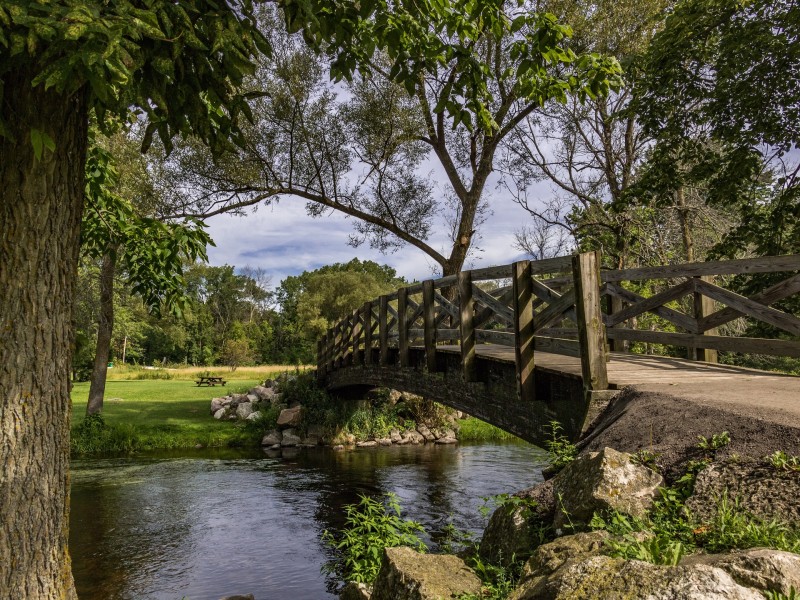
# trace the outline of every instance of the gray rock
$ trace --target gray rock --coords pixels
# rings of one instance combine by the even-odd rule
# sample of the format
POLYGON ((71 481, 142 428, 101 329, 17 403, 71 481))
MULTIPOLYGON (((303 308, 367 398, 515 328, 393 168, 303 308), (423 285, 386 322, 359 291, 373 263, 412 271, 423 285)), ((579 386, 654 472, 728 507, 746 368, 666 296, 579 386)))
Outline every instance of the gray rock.
POLYGON ((296 430, 290 428, 282 431, 281 447, 287 447, 296 446, 301 443, 301 438, 297 435, 296 430))
POLYGON ((310 424, 307 428, 307 436, 315 436, 321 439, 325 436, 325 429, 322 425, 316 424, 310 424))
POLYGON ((308 435, 302 439, 302 445, 311 447, 319 445, 321 441, 318 435, 308 435))
POLYGON ((289 408, 282 410, 277 419, 277 425, 284 427, 293 427, 299 425, 302 421, 302 406, 298 406, 293 408, 289 408))
POLYGON ((568 560, 548 576, 534 576, 526 578, 509 597, 509 600, 618 600, 624 598, 654 600, 763 600, 763 596, 755 590, 739 585, 722 569, 704 565, 674 567, 657 565, 635 560, 623 560, 600 555, 580 560, 568 560))
POLYGON ((399 430, 397 429, 392 429, 390 432, 390 438, 392 443, 397 444, 401 444, 403 443, 403 439, 401 434, 399 430))
POLYGON ((254 421, 262 417, 262 412, 256 410, 246 417, 247 422, 248 421, 254 421))
POLYGON ((246 394, 247 400, 251 403, 256 403, 260 402, 260 398, 256 395, 251 393, 247 393, 249 394, 246 394))
POLYGON ((452 598, 467 594, 480 594, 481 584, 480 580, 461 558, 451 555, 421 554, 408 547, 385 548, 380 571, 373 586, 372 600, 436 600, 452 598))
POLYGON ((752 462, 737 462, 729 461, 710 465, 698 474, 695 482, 693 494, 687 501, 686 506, 699 521, 713 520, 715 510, 719 500, 725 493, 730 500, 736 499, 740 509, 757 517, 769 520, 775 519, 800 525, 800 504, 797 500, 800 496, 800 471, 786 470, 778 470, 771 466, 752 462))
POLYGON ((764 548, 755 548, 736 553, 713 555, 690 555, 682 560, 680 565, 704 564, 722 569, 741 585, 762 590, 777 591, 789 597, 792 588, 796 591, 800 591, 800 555, 789 552, 764 548))
POLYGON ((212 398, 210 406, 210 411, 212 415, 216 413, 219 409, 224 407, 226 403, 223 403, 224 398, 219 397, 217 398, 212 398))
POLYGON ((233 394, 229 397, 231 398, 230 404, 234 407, 238 407, 240 404, 248 402, 247 394, 233 394))
POLYGON ((420 423, 417 427, 417 431, 423 438, 426 442, 430 442, 435 441, 435 437, 433 433, 429 429, 426 425, 420 423))
POLYGON ((249 394, 253 394, 258 397, 262 401, 270 401, 276 393, 274 389, 263 386, 256 386, 249 391, 249 394))
POLYGON ((272 430, 264 434, 266 435, 262 438, 261 445, 264 446, 272 446, 276 444, 280 444, 282 439, 282 433, 278 430, 272 430))
POLYGON ((479 554, 487 563, 507 565, 513 560, 524 560, 535 548, 539 540, 538 531, 543 524, 534 507, 517 505, 510 503, 497 507, 492 515, 484 531, 479 547, 479 554))
POLYGON ((454 444, 458 443, 458 442, 457 438, 451 436, 447 436, 445 437, 441 437, 437 439, 435 443, 438 444, 445 445, 454 444))
POLYGON ((372 447, 376 447, 378 444, 378 442, 374 440, 366 440, 368 441, 364 441, 358 442, 357 441, 356 446, 360 448, 372 447))
POLYGON ((220 420, 224 418, 226 414, 226 408, 220 408, 213 415, 215 419, 220 420))
POLYGON ((379 438, 376 440, 379 445, 384 446, 391 446, 392 444, 392 439, 390 438, 379 438))
POLYGON ((240 419, 246 419, 249 415, 253 413, 253 407, 252 403, 248 402, 243 402, 238 405, 236 409, 236 416, 240 419))
POLYGON ((611 448, 605 448, 601 451, 580 455, 553 478, 554 493, 561 498, 562 510, 556 512, 554 522, 555 528, 560 528, 570 520, 574 522, 588 522, 596 511, 617 510, 635 517, 643 517, 651 506, 663 479, 659 474, 643 466, 633 463, 629 454, 621 453, 611 448))
POLYGON ((388 399, 389 404, 393 406, 397 404, 402 398, 403 394, 397 390, 389 390, 388 399))
POLYGON ((425 439, 422 434, 415 430, 410 430, 402 434, 403 439, 408 441, 405 443, 410 443, 416 445, 424 443, 425 439))
POLYGON ((371 590, 366 584, 351 581, 346 584, 339 595, 339 600, 370 600, 371 596, 371 590))

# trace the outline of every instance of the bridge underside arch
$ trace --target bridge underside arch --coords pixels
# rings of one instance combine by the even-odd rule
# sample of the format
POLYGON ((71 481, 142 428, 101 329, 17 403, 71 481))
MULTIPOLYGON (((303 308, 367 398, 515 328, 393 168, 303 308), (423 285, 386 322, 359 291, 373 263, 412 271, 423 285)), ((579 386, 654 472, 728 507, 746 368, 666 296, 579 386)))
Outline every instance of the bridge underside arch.
POLYGON ((578 439, 588 417, 581 378, 537 368, 535 372, 536 401, 522 401, 518 395, 515 364, 505 361, 495 360, 490 357, 477 357, 478 382, 465 382, 459 354, 451 352, 436 352, 437 368, 435 373, 427 372, 424 350, 420 348, 410 348, 409 367, 403 368, 397 367, 396 350, 391 354, 388 366, 379 366, 377 353, 365 364, 353 364, 348 355, 340 367, 324 375, 323 382, 327 389, 343 395, 370 387, 386 387, 416 394, 470 414, 541 447, 551 436, 549 423, 557 420, 569 438, 578 439))

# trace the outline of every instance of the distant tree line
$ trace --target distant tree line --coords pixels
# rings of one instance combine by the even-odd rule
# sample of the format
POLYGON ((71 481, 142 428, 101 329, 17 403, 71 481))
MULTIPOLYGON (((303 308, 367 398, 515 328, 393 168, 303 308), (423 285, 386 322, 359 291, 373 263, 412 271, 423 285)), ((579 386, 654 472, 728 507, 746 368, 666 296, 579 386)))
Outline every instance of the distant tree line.
MULTIPOLYGON (((335 322, 368 300, 397 288, 404 282, 391 267, 355 258, 349 262, 333 264, 285 278, 275 289, 271 288, 271 278, 265 269, 248 267, 237 269, 230 265, 212 266, 197 262, 184 269, 186 303, 181 315, 165 312, 153 313, 139 296, 123 285, 114 286, 115 325, 111 340, 111 362, 144 365, 162 364, 221 365, 233 367, 251 364, 306 364, 314 361, 317 337, 335 322)), ((98 293, 101 266, 98 260, 86 259, 81 264, 76 313, 77 345, 74 367, 77 378, 88 378, 94 357, 99 308, 98 293)))

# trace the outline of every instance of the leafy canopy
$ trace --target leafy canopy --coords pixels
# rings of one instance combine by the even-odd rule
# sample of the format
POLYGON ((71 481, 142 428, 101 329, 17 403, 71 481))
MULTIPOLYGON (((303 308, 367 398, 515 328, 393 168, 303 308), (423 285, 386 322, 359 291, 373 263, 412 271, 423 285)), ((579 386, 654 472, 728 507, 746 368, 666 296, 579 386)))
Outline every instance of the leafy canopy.
MULTIPOLYGON (((176 133, 194 134, 215 149, 220 149, 228 138, 235 137, 235 123, 240 113, 248 114, 247 104, 236 88, 253 69, 250 58, 258 52, 270 52, 267 42, 254 26, 252 0, 234 0, 229 3, 217 3, 212 0, 4 0, 0 9, 0 103, 5 92, 2 80, 12 71, 23 70, 33 75, 32 83, 66 95, 86 92, 101 124, 111 115, 124 118, 132 105, 147 113, 149 128, 143 144, 148 145, 156 131, 169 149, 171 139, 176 133)), ((8 124, 0 120, 0 135, 9 135, 8 124)))

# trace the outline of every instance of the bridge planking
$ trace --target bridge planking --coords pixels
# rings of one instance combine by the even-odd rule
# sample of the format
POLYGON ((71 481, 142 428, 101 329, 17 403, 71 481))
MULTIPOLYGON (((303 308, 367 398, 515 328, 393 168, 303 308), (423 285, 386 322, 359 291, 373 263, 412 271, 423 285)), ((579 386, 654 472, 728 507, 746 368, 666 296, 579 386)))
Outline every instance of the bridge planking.
POLYGON ((406 386, 446 404, 465 410, 535 443, 541 443, 548 418, 566 424, 568 433, 576 438, 605 405, 613 391, 630 386, 671 393, 693 394, 707 398, 736 397, 742 405, 764 396, 800 417, 800 378, 771 374, 751 369, 716 364, 717 349, 800 357, 799 339, 800 318, 775 304, 800 292, 800 255, 599 272, 600 253, 588 254, 467 271, 454 276, 414 284, 370 303, 334 327, 319 344, 318 375, 331 388, 361 384, 406 386), (781 340, 722 336, 717 327, 743 316, 785 331, 781 340), (761 290, 746 297, 724 288, 725 276, 769 273, 776 275, 788 271, 788 278, 776 284, 773 276, 761 290), (687 359, 619 352, 638 342, 684 346, 687 359), (661 279, 664 283, 649 296, 625 288, 625 282, 661 279), (656 315, 673 328, 665 331, 636 327, 642 314, 656 315), (485 290, 474 283, 497 278, 505 280, 495 290, 485 290), (360 334, 358 326, 374 320, 378 335, 360 334))

